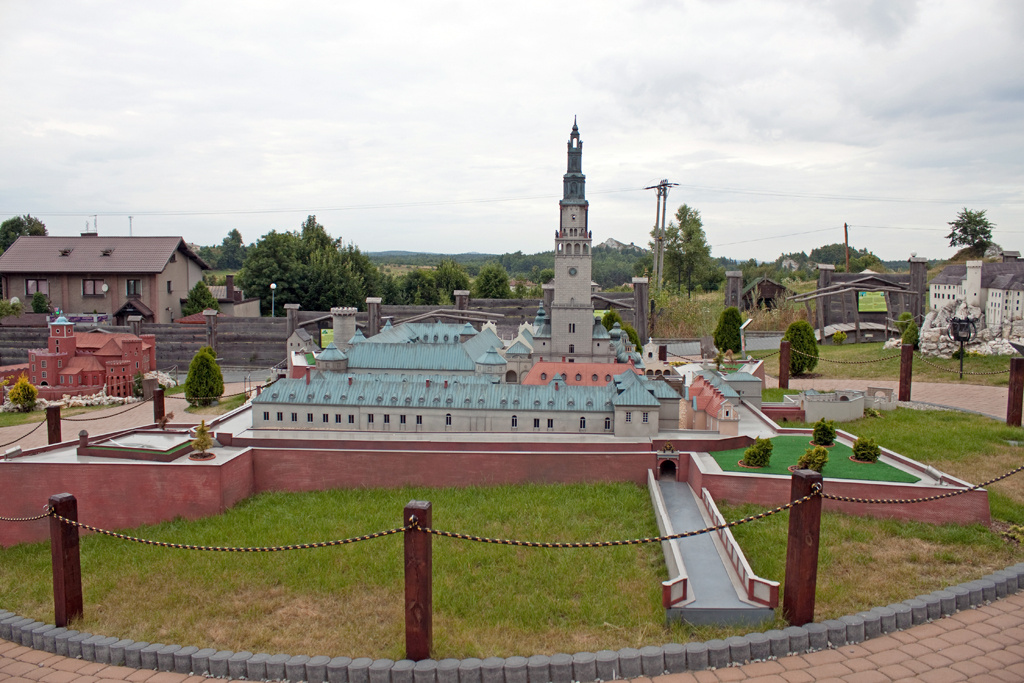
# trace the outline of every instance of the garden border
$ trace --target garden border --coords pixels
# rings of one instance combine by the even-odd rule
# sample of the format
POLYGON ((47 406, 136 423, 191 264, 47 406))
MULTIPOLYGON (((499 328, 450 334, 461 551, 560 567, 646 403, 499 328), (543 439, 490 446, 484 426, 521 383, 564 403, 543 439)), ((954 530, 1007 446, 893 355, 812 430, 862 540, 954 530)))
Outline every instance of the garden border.
POLYGON ((39 650, 102 664, 223 678, 320 683, 563 683, 615 680, 727 667, 854 644, 919 625, 991 602, 1024 589, 1024 561, 979 579, 885 606, 827 621, 702 642, 564 654, 478 659, 402 660, 254 653, 135 641, 69 630, 0 610, 0 638, 39 650))

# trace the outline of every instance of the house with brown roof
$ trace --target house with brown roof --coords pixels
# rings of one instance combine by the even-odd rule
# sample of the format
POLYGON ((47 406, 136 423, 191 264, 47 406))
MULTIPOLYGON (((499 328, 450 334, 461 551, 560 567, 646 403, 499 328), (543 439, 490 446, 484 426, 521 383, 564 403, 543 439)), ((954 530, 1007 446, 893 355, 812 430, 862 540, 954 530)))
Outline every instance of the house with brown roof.
POLYGON ((94 233, 85 233, 79 237, 45 236, 21 236, 0 257, 0 277, 5 298, 17 297, 28 303, 37 291, 48 296, 53 308, 59 309, 70 319, 97 314, 99 323, 126 324, 128 316, 139 315, 147 322, 168 323, 181 316, 181 304, 191 288, 202 279, 202 272, 210 268, 181 237, 150 237, 100 236, 94 233))

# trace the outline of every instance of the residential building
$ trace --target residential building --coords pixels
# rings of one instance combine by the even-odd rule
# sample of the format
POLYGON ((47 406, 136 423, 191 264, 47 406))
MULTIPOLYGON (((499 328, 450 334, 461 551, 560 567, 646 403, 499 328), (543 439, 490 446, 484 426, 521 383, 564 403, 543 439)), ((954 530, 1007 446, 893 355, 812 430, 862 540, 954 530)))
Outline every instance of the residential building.
POLYGON ((78 316, 98 316, 97 321, 123 325, 129 316, 138 315, 148 322, 169 323, 181 316, 181 302, 209 266, 179 237, 107 237, 85 232, 81 237, 39 236, 21 236, 0 257, 0 273, 5 297, 15 296, 28 303, 37 291, 47 296, 53 308, 61 311, 72 321, 78 316))

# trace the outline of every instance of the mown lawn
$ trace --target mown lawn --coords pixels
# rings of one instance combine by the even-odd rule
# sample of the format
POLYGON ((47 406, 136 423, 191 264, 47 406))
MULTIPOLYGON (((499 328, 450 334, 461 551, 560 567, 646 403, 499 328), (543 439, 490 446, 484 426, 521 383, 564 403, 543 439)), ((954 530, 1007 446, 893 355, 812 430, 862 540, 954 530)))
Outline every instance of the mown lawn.
MULTIPOLYGON (((810 448, 810 435, 783 435, 772 439, 773 451, 769 465, 762 468, 748 468, 739 464, 745 453, 745 448, 714 452, 710 454, 724 471, 790 476, 789 467, 796 465, 801 455, 810 448)), ((829 449, 829 460, 822 473, 825 478, 847 479, 907 483, 917 482, 921 478, 879 461, 871 464, 850 461, 853 451, 849 446, 838 442, 829 449)))

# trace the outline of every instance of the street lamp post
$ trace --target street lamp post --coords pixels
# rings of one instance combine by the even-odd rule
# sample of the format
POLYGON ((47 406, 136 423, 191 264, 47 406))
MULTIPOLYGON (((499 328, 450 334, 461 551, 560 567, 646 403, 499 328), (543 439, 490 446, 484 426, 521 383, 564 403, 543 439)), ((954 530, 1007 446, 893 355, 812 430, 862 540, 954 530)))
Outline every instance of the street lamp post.
POLYGON ((272 317, 275 317, 275 291, 277 287, 276 283, 270 283, 270 287, 272 295, 272 317))

